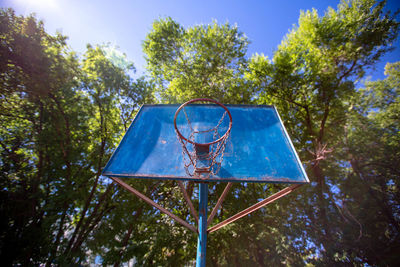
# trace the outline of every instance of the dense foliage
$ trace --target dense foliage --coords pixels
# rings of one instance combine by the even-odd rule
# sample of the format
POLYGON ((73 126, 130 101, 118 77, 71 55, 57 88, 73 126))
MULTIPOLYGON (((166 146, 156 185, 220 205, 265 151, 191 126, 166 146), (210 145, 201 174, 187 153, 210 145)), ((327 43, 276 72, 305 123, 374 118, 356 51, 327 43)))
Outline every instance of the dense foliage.
POLYGON ((246 58, 247 46, 249 42, 236 26, 231 26, 227 24, 220 25, 215 22, 209 25, 201 25, 186 29, 170 18, 154 21, 152 30, 147 36, 143 46, 146 57, 148 69, 151 76, 156 82, 156 91, 162 101, 171 103, 178 102, 194 98, 205 97, 216 99, 222 102, 237 103, 247 103, 251 102, 252 91, 244 79, 244 72, 246 68, 246 58))
MULTIPOLYGON (((343 265, 366 266, 395 266, 399 264, 400 242, 400 134, 400 63, 387 63, 385 80, 360 83, 365 74, 392 46, 397 37, 399 25, 393 16, 383 11, 385 3, 366 0, 342 1, 336 9, 330 8, 322 17, 314 10, 301 13, 298 24, 284 39, 271 60, 260 54, 247 58, 248 39, 236 26, 214 23, 185 28, 171 18, 156 19, 143 44, 149 77, 131 78, 134 67, 116 48, 109 45, 89 46, 81 57, 68 49, 65 36, 46 34, 43 24, 33 16, 18 16, 10 9, 0 11, 0 257, 4 265, 56 265, 101 263, 116 266, 133 260, 140 266, 180 266, 193 263, 196 247, 195 235, 101 176, 101 171, 141 104, 154 102, 175 103, 198 97, 209 97, 228 103, 274 104, 278 109, 312 182, 282 199, 208 236, 207 264, 211 266, 330 266, 343 265)), ((251 184, 234 184, 215 220, 219 222, 279 190, 281 185, 251 184)), ((193 222, 176 182, 146 181, 129 181, 138 189, 179 216, 193 222)), ((223 183, 210 185, 209 206, 213 207, 224 187, 223 183)), ((196 206, 197 192, 196 184, 186 184, 196 206)))

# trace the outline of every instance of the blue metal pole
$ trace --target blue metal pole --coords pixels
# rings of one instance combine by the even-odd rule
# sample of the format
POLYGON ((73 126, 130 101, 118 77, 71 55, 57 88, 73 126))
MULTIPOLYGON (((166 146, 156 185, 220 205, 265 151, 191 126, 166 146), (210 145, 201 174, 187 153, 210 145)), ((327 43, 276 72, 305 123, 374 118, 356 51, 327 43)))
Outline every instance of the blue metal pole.
POLYGON ((199 218, 198 225, 199 229, 198 239, 197 254, 196 263, 196 267, 205 267, 206 265, 206 255, 207 233, 207 215, 208 193, 208 183, 200 183, 199 186, 199 218))

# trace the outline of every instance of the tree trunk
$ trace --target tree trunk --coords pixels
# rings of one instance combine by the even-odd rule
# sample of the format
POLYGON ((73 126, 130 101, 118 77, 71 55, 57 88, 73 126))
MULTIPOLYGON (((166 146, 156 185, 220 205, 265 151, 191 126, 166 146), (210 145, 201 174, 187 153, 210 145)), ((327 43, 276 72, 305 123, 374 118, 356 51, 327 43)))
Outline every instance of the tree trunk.
POLYGON ((132 223, 130 224, 129 228, 122 241, 122 247, 120 251, 119 252, 119 260, 114 263, 114 267, 116 267, 120 266, 122 259, 124 251, 125 251, 128 244, 128 242, 134 229, 135 222, 137 218, 141 216, 143 208, 140 208, 133 217, 132 223))

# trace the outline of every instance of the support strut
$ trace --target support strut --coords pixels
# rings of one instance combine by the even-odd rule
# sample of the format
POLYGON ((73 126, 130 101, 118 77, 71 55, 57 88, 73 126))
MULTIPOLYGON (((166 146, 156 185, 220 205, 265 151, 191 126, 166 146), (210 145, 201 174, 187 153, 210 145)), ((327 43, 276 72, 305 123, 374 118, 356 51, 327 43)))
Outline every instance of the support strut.
POLYGON ((208 229, 208 233, 211 233, 235 221, 259 209, 286 195, 290 193, 302 185, 303 184, 295 184, 284 189, 261 201, 254 205, 244 210, 229 218, 222 222, 217 224, 214 226, 208 229))

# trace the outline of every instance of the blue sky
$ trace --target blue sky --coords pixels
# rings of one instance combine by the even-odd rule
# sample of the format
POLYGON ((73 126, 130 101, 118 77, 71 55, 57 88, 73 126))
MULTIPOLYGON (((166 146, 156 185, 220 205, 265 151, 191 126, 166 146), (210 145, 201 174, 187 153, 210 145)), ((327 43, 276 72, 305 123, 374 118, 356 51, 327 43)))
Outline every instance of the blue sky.
MULTIPOLYGON (((18 14, 27 15, 34 12, 38 18, 43 20, 46 28, 49 33, 53 34, 58 30, 69 37, 68 43, 72 49, 80 53, 84 53, 87 43, 96 44, 110 43, 119 47, 127 56, 129 60, 133 61, 139 76, 145 71, 145 61, 141 45, 146 35, 151 29, 152 22, 157 18, 169 16, 187 28, 197 24, 208 24, 214 19, 221 23, 227 22, 238 25, 239 29, 244 32, 251 42, 248 52, 249 57, 255 53, 263 53, 271 58, 283 38, 297 21, 301 10, 316 8, 321 16, 329 5, 335 9, 340 0, 305 0, 301 1, 293 0, 268 1, 254 0, 241 1, 235 0, 194 1, 150 0, 139 1, 135 0, 15 0, 4 0, 0 2, 0 7, 13 7, 18 14)), ((372 80, 383 78, 383 69, 386 62, 400 61, 400 43, 398 39, 394 46, 399 47, 384 57, 375 70, 368 73, 372 80)), ((387 9, 393 12, 400 7, 400 1, 388 0, 387 9)))

